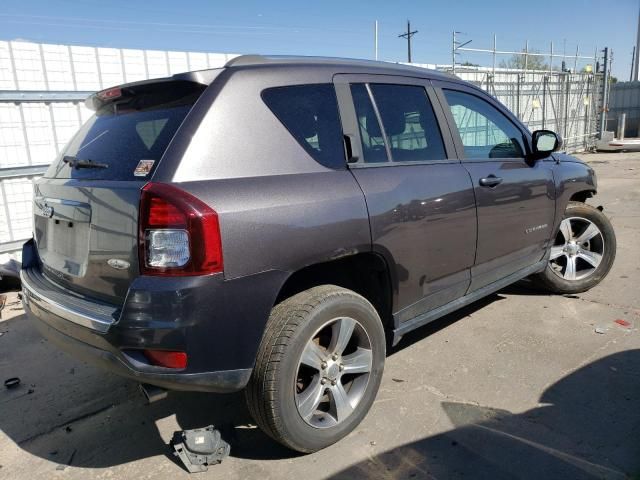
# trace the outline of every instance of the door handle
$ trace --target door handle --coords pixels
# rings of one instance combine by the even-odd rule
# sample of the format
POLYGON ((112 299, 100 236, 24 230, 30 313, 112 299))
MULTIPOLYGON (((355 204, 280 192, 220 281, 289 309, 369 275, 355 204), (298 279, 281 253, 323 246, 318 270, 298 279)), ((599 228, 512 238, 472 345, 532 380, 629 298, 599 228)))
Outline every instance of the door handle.
POLYGON ((479 181, 480 186, 493 188, 501 183, 502 183, 503 179, 492 174, 487 177, 483 178, 482 177, 479 181))

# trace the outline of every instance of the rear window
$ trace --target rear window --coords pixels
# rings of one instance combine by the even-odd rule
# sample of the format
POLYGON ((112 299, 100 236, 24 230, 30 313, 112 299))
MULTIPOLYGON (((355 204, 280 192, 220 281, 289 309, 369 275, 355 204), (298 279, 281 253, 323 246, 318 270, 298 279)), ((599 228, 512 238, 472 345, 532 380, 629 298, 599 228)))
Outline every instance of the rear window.
POLYGON ((319 163, 330 168, 345 168, 345 158, 342 133, 336 95, 332 84, 312 84, 270 88, 263 91, 262 96, 265 103, 301 146, 319 163))
POLYGON ((124 90, 121 98, 101 106, 91 118, 83 125, 44 176, 50 178, 98 179, 111 180, 129 180, 149 178, 154 170, 182 122, 205 87, 201 85, 188 82, 172 82, 166 83, 150 84, 134 90, 124 90), (87 163, 98 164, 98 167, 86 168, 87 163))

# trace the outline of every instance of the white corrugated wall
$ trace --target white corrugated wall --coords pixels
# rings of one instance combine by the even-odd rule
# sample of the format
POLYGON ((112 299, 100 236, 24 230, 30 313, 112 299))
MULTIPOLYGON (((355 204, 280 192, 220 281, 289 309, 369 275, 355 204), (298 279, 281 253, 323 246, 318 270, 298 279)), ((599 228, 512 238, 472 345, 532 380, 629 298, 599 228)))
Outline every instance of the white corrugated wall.
MULTIPOLYGON (((60 92, 91 92, 122 83, 161 77, 192 70, 221 67, 237 54, 104 48, 33 43, 16 41, 0 41, 0 91, 7 92, 41 91, 60 92)), ((48 102, 26 103, 0 102, 0 254, 10 246, 31 236, 32 224, 31 198, 33 176, 6 178, 1 170, 16 167, 48 165, 79 127, 92 113, 80 102, 48 102)))

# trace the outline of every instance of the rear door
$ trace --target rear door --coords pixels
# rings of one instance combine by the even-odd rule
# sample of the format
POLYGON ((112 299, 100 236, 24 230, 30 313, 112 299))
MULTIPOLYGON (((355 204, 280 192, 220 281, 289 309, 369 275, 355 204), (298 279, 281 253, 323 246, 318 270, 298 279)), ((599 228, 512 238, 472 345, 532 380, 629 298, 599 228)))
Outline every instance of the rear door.
POLYGON ((394 303, 395 320, 399 324, 465 294, 470 282, 470 270, 475 257, 476 225, 474 195, 469 175, 456 158, 447 124, 428 80, 376 75, 337 75, 334 80, 340 102, 343 130, 349 141, 351 156, 350 169, 365 194, 369 215, 373 248, 387 259, 396 284, 394 303))
POLYGON ((117 304, 123 301, 130 283, 138 274, 138 209, 141 189, 149 180, 168 146, 205 86, 188 81, 162 81, 114 88, 89 99, 98 110, 80 129, 42 178, 35 182, 34 209, 34 237, 45 275, 51 280, 73 290, 117 304))
POLYGON ((471 292, 540 261, 545 254, 554 220, 555 204, 555 190, 552 171, 547 162, 530 162, 526 157, 525 133, 509 114, 486 94, 465 86, 439 81, 441 89, 438 93, 454 131, 454 138, 460 159, 471 176, 477 203, 478 237, 476 260, 472 272, 471 292))

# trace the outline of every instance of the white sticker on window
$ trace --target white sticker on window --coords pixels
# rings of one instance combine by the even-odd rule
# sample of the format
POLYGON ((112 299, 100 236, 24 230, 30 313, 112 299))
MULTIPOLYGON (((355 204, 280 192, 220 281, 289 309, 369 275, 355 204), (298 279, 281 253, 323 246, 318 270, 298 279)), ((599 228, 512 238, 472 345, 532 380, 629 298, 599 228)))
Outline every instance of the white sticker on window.
POLYGON ((147 176, 150 172, 156 160, 140 160, 137 165, 134 171, 134 176, 141 177, 147 176))

